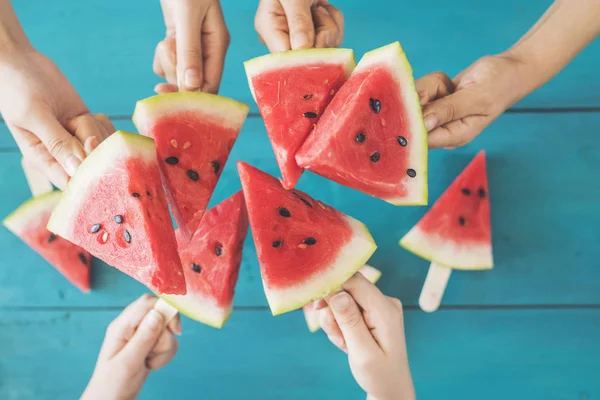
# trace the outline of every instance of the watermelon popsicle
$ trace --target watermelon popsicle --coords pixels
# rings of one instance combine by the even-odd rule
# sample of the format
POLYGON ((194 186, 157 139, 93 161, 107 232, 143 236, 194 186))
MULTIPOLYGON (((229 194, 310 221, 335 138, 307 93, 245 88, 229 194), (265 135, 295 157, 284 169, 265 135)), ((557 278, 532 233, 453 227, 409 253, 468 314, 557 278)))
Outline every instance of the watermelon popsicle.
POLYGON ((425 311, 434 312, 439 306, 452 270, 484 270, 493 268, 490 214, 490 203, 489 199, 485 152, 481 151, 454 181, 416 225, 399 241, 401 246, 427 260, 431 263, 419 300, 419 305, 425 311))

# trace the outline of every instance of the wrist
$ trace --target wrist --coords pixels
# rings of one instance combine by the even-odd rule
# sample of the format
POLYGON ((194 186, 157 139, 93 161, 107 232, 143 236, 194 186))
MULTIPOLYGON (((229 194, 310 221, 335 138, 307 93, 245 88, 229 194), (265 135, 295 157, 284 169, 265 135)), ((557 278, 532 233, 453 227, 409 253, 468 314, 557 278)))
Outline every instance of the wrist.
POLYGON ((14 12, 9 0, 0 0, 0 54, 8 52, 31 49, 32 47, 14 12))

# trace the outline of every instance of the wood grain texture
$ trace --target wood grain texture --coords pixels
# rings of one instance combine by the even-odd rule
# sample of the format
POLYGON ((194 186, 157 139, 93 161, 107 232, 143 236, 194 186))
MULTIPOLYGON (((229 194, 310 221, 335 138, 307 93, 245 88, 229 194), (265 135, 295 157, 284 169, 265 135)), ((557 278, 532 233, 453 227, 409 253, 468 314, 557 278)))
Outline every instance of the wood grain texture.
MULTIPOLYGON (((469 146, 453 151, 430 151, 430 200, 435 200, 481 148, 487 149, 491 199, 495 269, 483 272, 454 272, 450 281, 442 305, 592 304, 600 304, 598 260, 600 256, 598 241, 600 182, 592 173, 600 168, 600 148, 595 127, 600 126, 600 113, 577 114, 508 114, 503 116, 469 146)), ((429 264, 401 248, 396 243, 426 211, 426 207, 396 207, 306 172, 301 179, 299 188, 367 224, 379 246, 370 263, 384 272, 379 285, 387 292, 402 299, 405 304, 415 305, 429 264)), ((0 234, 0 306, 93 306, 124 305, 144 291, 143 287, 124 275, 98 262, 94 264, 92 295, 82 295, 18 239, 2 228, 0 234)), ((277 176, 278 171, 261 119, 248 120, 225 168, 212 200, 214 204, 239 190, 240 185, 234 161, 240 159, 277 176)), ((0 216, 5 216, 29 196, 25 179, 20 170, 18 153, 10 152, 0 157, 0 192, 5 195, 0 203, 0 216)), ((260 280, 259 269, 253 242, 247 239, 235 302, 239 306, 265 306, 266 302, 260 280)), ((131 122, 117 121, 118 128, 132 130, 131 122)), ((0 127, 0 137, 7 137, 4 127, 0 127)))
MULTIPOLYGON (((131 0, 125 2, 90 0, 83 2, 30 0, 14 2, 16 10, 33 44, 53 59, 73 83, 93 111, 114 115, 130 115, 137 100, 152 94, 153 86, 160 80, 152 73, 152 62, 155 45, 165 35, 159 1, 131 0)), ((339 0, 335 2, 344 12, 346 21, 345 47, 354 48, 358 59, 366 51, 397 40, 404 46, 417 77, 440 69, 453 76, 482 56, 504 50, 516 41, 540 17, 552 1, 546 0, 516 0, 477 2, 470 0, 457 0, 450 5, 439 0, 430 2, 386 0, 376 2, 361 0, 339 0)), ((223 1, 223 8, 232 39, 226 64, 221 93, 255 106, 250 96, 242 64, 246 60, 266 53, 266 49, 258 40, 253 24, 257 1, 223 1)), ((520 107, 567 107, 600 106, 595 68, 600 62, 600 43, 594 43, 549 84, 521 102, 520 107)))

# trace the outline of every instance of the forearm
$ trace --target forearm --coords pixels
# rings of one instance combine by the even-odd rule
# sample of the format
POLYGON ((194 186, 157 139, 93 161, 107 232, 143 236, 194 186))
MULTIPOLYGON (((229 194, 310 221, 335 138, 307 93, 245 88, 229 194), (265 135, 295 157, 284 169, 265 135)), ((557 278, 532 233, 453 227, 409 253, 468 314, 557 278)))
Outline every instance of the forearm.
POLYGON ((556 0, 540 19, 515 45, 504 53, 518 60, 523 67, 523 72, 527 75, 524 80, 527 84, 523 87, 519 97, 523 97, 548 81, 561 70, 583 49, 600 34, 600 0, 556 0))
POLYGON ((9 0, 0 0, 0 53, 15 47, 30 46, 27 36, 21 26, 9 0))

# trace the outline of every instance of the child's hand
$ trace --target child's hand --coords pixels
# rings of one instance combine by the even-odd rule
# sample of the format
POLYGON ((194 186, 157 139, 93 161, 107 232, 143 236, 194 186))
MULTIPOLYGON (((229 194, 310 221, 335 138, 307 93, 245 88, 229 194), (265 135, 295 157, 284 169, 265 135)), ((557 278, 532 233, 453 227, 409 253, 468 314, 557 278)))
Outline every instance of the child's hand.
POLYGON ((118 399, 122 400, 135 399, 138 395, 150 371, 159 369, 169 363, 176 353, 178 344, 172 332, 181 333, 181 327, 179 317, 170 322, 168 329, 165 329, 165 321, 159 312, 153 309, 156 298, 146 294, 141 297, 130 305, 108 326, 105 337, 92 378, 82 397, 83 400, 102 399, 118 399))
POLYGON ((358 384, 368 393, 369 397, 379 400, 415 399, 415 395, 407 357, 404 329, 402 306, 399 300, 385 296, 361 274, 357 273, 343 285, 341 290, 318 302, 315 307, 320 310, 320 324, 332 343, 347 353, 351 370, 358 384))
POLYGON ((166 30, 166 37, 156 46, 153 68, 156 74, 166 79, 168 83, 156 84, 155 91, 159 93, 200 90, 204 92, 214 93, 218 92, 223 72, 225 57, 230 41, 230 37, 220 5, 219 0, 161 0, 166 30))
POLYGON ((343 14, 326 0, 260 0, 255 19, 255 28, 259 35, 260 41, 267 46, 270 52, 278 52, 292 49, 336 47, 340 46, 343 40, 344 30, 344 19, 343 14))

